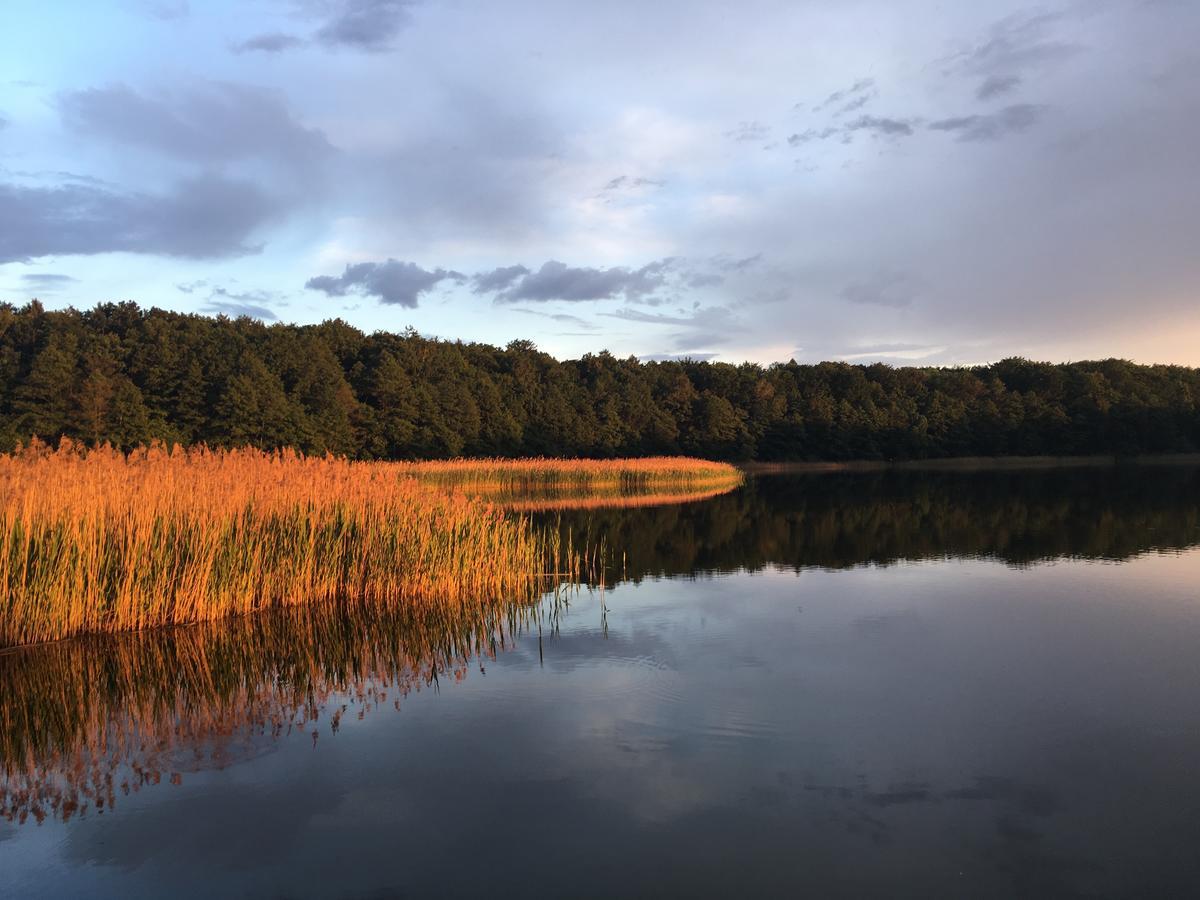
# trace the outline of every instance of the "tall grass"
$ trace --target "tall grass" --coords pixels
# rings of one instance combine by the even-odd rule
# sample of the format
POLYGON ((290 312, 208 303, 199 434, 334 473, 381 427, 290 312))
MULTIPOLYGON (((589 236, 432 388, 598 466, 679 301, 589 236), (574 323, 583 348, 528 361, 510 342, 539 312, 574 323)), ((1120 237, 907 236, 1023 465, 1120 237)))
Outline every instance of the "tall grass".
MULTIPOLYGON (((92 449, 65 440, 56 450, 36 441, 0 460, 0 646, 51 640, 88 632, 108 632, 208 620, 280 606, 321 601, 404 601, 416 604, 472 604, 536 597, 562 573, 577 577, 579 562, 554 529, 535 529, 528 519, 500 507, 502 501, 518 508, 524 495, 559 490, 606 495, 607 503, 622 494, 700 496, 739 484, 740 474, 729 465, 677 458, 638 460, 468 460, 422 463, 359 462, 280 451, 144 448, 125 454, 107 447, 92 449)), ((587 497, 574 496, 565 505, 586 505, 587 497)))
POLYGON ((741 483, 742 473, 730 464, 683 457, 651 457, 634 459, 580 460, 540 458, 526 459, 466 459, 409 463, 406 470, 422 483, 460 489, 469 493, 483 495, 518 495, 532 490, 567 489, 578 491, 644 491, 667 488, 681 493, 731 488, 741 483))
POLYGON ((0 460, 0 645, 50 640, 90 631, 112 631, 207 620, 282 605, 337 599, 453 604, 482 602, 487 598, 533 598, 545 587, 538 575, 559 570, 559 538, 489 504, 419 484, 404 465, 304 457, 292 452, 148 448, 125 455, 107 448, 88 450, 65 441, 56 451, 38 443, 0 460))

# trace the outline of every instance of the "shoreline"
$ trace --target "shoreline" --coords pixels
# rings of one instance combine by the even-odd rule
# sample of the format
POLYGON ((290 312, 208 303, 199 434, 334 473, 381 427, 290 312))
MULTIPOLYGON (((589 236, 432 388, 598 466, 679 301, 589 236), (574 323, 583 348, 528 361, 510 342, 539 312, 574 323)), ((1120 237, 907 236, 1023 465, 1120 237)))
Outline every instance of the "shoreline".
POLYGON ((738 468, 750 475, 799 474, 815 474, 833 472, 867 472, 897 470, 967 471, 1049 469, 1064 468, 1105 468, 1123 465, 1154 466, 1200 466, 1200 453, 1180 453, 1175 454, 1141 455, 1128 457, 1112 455, 1060 456, 954 457, 912 460, 880 460, 753 462, 736 463, 738 468))

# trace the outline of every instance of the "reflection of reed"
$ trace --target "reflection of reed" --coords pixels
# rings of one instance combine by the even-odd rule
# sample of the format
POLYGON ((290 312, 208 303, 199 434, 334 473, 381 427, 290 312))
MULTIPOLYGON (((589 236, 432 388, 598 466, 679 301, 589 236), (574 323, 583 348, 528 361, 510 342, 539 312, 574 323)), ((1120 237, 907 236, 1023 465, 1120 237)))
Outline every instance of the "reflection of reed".
POLYGON ((531 492, 519 497, 498 496, 491 499, 505 509, 523 512, 566 510, 622 509, 680 504, 707 500, 733 490, 735 484, 706 490, 673 492, 667 491, 655 491, 642 493, 622 491, 602 493, 591 491, 585 493, 571 492, 531 492))
POLYGON ((284 736, 306 734, 316 741, 322 716, 334 733, 347 718, 359 719, 387 702, 396 708, 410 692, 446 679, 462 680, 473 660, 492 658, 525 628, 540 621, 540 607, 532 604, 432 606, 361 604, 352 609, 319 605, 289 608, 220 622, 131 634, 96 636, 0 653, 0 764, 0 812, 8 821, 66 819, 83 812, 111 807, 119 797, 165 779, 178 784, 186 773, 223 766, 259 753, 284 736))

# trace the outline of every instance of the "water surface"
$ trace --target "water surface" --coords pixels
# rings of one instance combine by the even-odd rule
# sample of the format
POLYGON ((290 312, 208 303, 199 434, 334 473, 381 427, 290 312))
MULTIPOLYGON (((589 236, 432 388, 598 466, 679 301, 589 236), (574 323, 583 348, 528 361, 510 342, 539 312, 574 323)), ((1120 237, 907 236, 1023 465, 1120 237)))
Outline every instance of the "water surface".
POLYGON ((0 656, 0 747, 6 772, 0 826, 0 894, 27 897, 703 896, 1186 896, 1200 889, 1200 772, 1200 471, 1179 466, 1115 469, 759 476, 737 492, 689 504, 542 513, 546 522, 610 547, 603 587, 467 620, 386 610, 301 610, 195 628, 57 644, 0 656))

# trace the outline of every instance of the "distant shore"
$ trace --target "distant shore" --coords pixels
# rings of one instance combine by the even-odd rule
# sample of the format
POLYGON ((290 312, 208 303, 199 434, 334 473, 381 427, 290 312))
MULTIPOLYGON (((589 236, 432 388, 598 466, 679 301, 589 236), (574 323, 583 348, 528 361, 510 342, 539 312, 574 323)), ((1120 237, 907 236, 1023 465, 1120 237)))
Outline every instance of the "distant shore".
POLYGON ((795 461, 791 462, 747 462, 737 464, 740 469, 752 475, 851 471, 914 470, 956 471, 1072 468, 1097 468, 1121 465, 1200 465, 1200 453, 1126 456, 1104 455, 1066 456, 955 457, 934 459, 908 460, 795 461))

